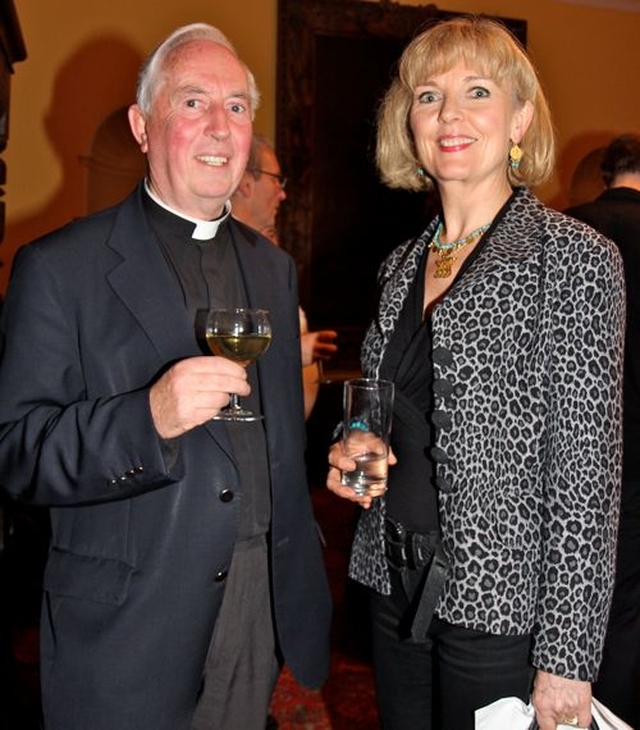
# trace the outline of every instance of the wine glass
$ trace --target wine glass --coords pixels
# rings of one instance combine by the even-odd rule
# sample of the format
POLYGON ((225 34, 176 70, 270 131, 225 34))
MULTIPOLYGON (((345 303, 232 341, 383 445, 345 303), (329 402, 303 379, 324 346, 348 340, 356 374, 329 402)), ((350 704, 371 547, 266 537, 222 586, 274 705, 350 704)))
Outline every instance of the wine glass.
POLYGON ((319 385, 325 384, 329 384, 333 383, 333 379, 327 376, 324 369, 323 361, 320 357, 315 363, 317 368, 317 372, 318 376, 317 381, 319 385))
MULTIPOLYGON (((233 308, 227 309, 215 308, 208 311, 205 331, 207 344, 214 355, 222 356, 246 367, 267 350, 271 340, 271 328, 268 310, 261 309, 233 308)), ((264 417, 240 406, 238 395, 234 393, 230 395, 230 405, 214 416, 214 420, 242 421, 258 421, 264 417)))

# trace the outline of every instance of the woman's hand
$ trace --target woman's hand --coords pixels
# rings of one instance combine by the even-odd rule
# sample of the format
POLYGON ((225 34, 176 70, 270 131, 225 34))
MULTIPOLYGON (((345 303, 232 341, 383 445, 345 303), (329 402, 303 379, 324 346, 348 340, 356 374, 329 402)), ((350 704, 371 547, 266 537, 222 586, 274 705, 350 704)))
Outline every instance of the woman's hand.
POLYGON ((555 730, 559 724, 573 725, 580 728, 588 728, 591 723, 591 702, 592 696, 590 683, 553 675, 542 670, 538 670, 535 677, 532 701, 540 730, 555 730))
MULTIPOLYGON (((346 455, 345 447, 343 441, 339 440, 332 445, 329 451, 329 470, 327 480, 327 487, 338 496, 356 502, 366 510, 372 505, 372 496, 358 496, 355 492, 353 488, 341 485, 342 471, 353 471, 357 466, 355 461, 346 455)), ((389 449, 389 465, 397 464, 397 460, 391 449, 389 449)))

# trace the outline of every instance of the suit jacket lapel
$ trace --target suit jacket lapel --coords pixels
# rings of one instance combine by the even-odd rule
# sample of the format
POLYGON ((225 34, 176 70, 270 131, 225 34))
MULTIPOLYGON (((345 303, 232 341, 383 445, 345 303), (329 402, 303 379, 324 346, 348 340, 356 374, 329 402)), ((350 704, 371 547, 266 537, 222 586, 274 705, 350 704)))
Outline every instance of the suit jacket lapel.
POLYGON ((186 309, 178 286, 146 221, 138 191, 123 204, 108 245, 120 254, 122 262, 109 273, 108 279, 116 293, 138 321, 159 354, 160 360, 164 363, 200 353, 196 343, 194 326, 186 309))
POLYGON ((539 240, 539 230, 531 226, 531 218, 536 217, 543 226, 544 219, 542 215, 544 208, 527 188, 519 188, 504 215, 490 234, 486 252, 495 259, 495 264, 505 261, 521 262, 527 260, 531 255, 539 240))
MULTIPOLYGON (((276 251, 264 246, 257 245, 257 236, 244 227, 237 226, 233 223, 232 232, 247 295, 247 300, 250 307, 269 309, 274 343, 283 343, 276 346, 285 346, 281 338, 289 336, 292 340, 295 333, 286 318, 291 316, 291 286, 281 286, 282 278, 282 269, 276 265, 276 251)), ((280 361, 268 357, 257 359, 257 369, 264 412, 270 411, 270 418, 276 418, 279 411, 277 400, 279 396, 277 384, 282 382, 282 373, 278 371, 280 361)))
MULTIPOLYGON (((116 294, 127 307, 145 332, 158 354, 159 367, 183 358, 203 354, 197 344, 194 323, 185 307, 181 292, 160 250, 153 233, 147 224, 141 201, 139 189, 123 203, 111 236, 107 244, 122 257, 122 261, 109 273, 107 278, 116 294)), ((205 427, 224 451, 233 458, 229 438, 223 423, 210 421, 205 427)))
POLYGON ((273 258, 270 254, 269 250, 257 245, 257 237, 250 231, 237 225, 232 220, 231 225, 231 231, 245 287, 249 307, 269 309, 272 317, 278 318, 282 313, 282 300, 276 286, 276 271, 273 258))

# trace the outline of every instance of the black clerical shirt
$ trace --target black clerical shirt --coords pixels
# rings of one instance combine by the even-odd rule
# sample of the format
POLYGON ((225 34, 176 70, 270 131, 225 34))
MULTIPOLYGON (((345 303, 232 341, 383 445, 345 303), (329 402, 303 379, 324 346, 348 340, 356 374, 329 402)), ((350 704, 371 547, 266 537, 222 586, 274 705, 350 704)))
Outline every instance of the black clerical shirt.
MULTIPOLYGON (((144 206, 151 228, 156 235, 159 246, 182 292, 185 306, 192 316, 194 334, 206 354, 210 354, 204 340, 204 313, 211 307, 246 307, 248 302, 241 270, 236 256, 234 236, 229 224, 229 217, 221 222, 213 238, 206 240, 192 239, 196 224, 164 208, 145 193, 144 206)), ((268 532, 271 513, 270 485, 266 441, 263 421, 236 423, 226 422, 239 470, 242 493, 240 519, 237 540, 240 542, 268 532)), ((252 394, 242 399, 244 404, 256 413, 261 411, 259 386, 255 363, 246 368, 252 394)))

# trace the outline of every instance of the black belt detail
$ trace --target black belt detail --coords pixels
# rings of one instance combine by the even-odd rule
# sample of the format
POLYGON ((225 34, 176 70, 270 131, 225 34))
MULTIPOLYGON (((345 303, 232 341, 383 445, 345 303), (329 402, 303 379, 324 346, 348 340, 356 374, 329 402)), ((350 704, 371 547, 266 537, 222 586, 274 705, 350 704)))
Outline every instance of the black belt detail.
POLYGON ((438 540, 433 559, 429 568, 411 628, 411 634, 414 641, 419 642, 424 641, 435 610, 436 605, 448 574, 450 566, 440 540, 438 540))
POLYGON ((418 533, 407 530, 404 526, 388 517, 385 517, 385 537, 386 555, 391 567, 397 570, 408 569, 414 570, 429 567, 417 604, 411 625, 411 634, 413 641, 424 642, 435 610, 436 605, 449 571, 449 562, 442 546, 439 532, 418 533))
POLYGON ((435 547, 440 535, 436 532, 426 533, 419 533, 408 530, 400 523, 386 516, 385 521, 385 536, 386 556, 391 566, 397 570, 408 568, 412 570, 423 568, 429 564, 435 551, 435 547))

